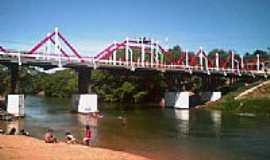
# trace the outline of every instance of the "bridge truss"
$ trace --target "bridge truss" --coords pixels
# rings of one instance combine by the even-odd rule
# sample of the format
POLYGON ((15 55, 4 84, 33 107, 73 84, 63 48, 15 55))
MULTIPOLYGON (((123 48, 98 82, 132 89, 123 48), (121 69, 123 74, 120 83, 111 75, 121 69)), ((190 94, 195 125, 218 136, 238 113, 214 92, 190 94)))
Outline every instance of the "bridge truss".
POLYGON ((133 71, 138 70, 156 70, 164 72, 171 71, 176 72, 201 73, 210 75, 213 74, 218 74, 226 76, 229 74, 239 76, 245 75, 256 76, 256 75, 263 76, 267 76, 264 62, 260 60, 259 54, 257 58, 250 61, 245 60, 242 56, 238 56, 233 52, 225 59, 220 58, 219 54, 217 52, 214 58, 208 57, 206 52, 201 48, 194 54, 190 54, 187 50, 183 52, 179 53, 178 59, 172 59, 173 53, 169 50, 164 49, 159 43, 159 42, 152 39, 141 38, 139 39, 133 39, 127 38, 120 42, 114 42, 100 52, 95 57, 82 56, 68 41, 58 30, 58 28, 55 28, 54 32, 48 34, 29 51, 21 51, 4 48, 0 46, 0 63, 17 63, 20 65, 49 66, 48 68, 59 67, 87 67, 96 69, 97 68, 122 68, 129 69, 133 71))

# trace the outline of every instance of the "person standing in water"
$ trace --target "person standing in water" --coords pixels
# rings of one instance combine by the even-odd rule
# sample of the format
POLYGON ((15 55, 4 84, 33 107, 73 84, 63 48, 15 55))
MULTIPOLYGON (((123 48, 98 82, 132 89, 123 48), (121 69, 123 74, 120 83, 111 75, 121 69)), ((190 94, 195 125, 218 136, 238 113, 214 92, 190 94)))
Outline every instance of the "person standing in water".
POLYGON ((91 126, 87 125, 85 127, 85 132, 83 140, 83 144, 85 145, 89 145, 90 144, 91 136, 91 132, 90 127, 91 126))

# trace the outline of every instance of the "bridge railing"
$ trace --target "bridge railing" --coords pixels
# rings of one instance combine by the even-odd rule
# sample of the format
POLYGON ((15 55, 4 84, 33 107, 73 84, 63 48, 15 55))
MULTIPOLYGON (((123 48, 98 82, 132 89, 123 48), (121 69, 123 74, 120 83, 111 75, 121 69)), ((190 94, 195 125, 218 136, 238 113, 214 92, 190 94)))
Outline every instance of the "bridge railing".
POLYGON ((56 54, 28 54, 25 52, 17 52, 13 50, 11 50, 4 52, 0 51, 1 58, 7 58, 21 65, 26 61, 39 62, 48 62, 58 64, 60 59, 63 65, 70 64, 75 64, 82 63, 89 66, 94 66, 95 69, 98 66, 118 67, 129 68, 133 71, 140 68, 150 69, 154 69, 162 71, 171 70, 188 72, 191 74, 194 72, 199 72, 209 74, 213 73, 217 73, 224 74, 225 77, 228 74, 233 74, 241 76, 243 74, 258 75, 263 75, 267 73, 263 70, 249 70, 236 68, 236 69, 227 68, 205 67, 207 66, 202 67, 199 65, 189 65, 181 64, 183 65, 174 64, 156 63, 150 64, 147 60, 143 65, 141 61, 127 61, 107 59, 103 59, 97 60, 92 57, 83 57, 79 58, 75 56, 71 56, 67 57, 63 56, 64 55, 60 56, 56 54))
POLYGON ((60 60, 64 63, 64 62, 69 63, 81 63, 82 61, 85 63, 93 63, 93 58, 91 57, 87 57, 79 58, 75 56, 71 56, 67 57, 63 56, 60 56, 56 54, 45 54, 47 55, 41 54, 27 54, 23 52, 0 52, 0 56, 1 54, 3 58, 4 57, 8 58, 12 60, 17 60, 19 64, 20 63, 24 61, 22 60, 32 60, 41 61, 58 62, 60 58, 60 60))

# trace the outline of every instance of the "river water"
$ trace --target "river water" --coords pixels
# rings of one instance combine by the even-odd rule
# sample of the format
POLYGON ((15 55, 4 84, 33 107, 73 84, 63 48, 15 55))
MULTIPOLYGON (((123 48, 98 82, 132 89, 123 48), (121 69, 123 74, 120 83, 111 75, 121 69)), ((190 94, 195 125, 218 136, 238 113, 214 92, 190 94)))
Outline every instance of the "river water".
POLYGON ((191 160, 195 159, 208 160, 226 160, 230 159, 235 160, 270 160, 270 121, 269 117, 260 116, 252 117, 243 117, 228 113, 222 113, 217 111, 197 110, 185 110, 163 109, 144 106, 105 104, 99 104, 99 109, 104 116, 102 119, 95 119, 88 116, 70 112, 70 101, 66 99, 58 99, 33 96, 26 96, 25 108, 26 116, 24 119, 14 122, 0 122, 0 128, 9 128, 14 126, 20 128, 24 128, 30 132, 33 137, 41 138, 48 128, 52 128, 59 139, 63 139, 65 131, 71 131, 78 139, 82 139, 85 124, 90 124, 93 136, 92 146, 102 147, 137 154, 159 160, 191 160), (123 124, 119 117, 127 117, 126 125, 123 124))

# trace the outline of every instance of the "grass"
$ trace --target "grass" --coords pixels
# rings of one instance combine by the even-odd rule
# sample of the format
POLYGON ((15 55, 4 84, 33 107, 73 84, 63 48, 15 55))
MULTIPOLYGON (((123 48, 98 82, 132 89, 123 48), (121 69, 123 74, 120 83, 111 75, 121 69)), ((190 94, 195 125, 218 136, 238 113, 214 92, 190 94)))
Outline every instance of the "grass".
POLYGON ((270 113, 270 99, 268 98, 249 98, 251 99, 233 100, 235 99, 225 100, 224 101, 211 105, 210 108, 226 111, 232 112, 257 113, 270 113))
MULTIPOLYGON (((262 82, 256 82, 248 86, 240 85, 236 90, 231 92, 224 96, 221 100, 216 103, 213 103, 208 105, 210 109, 214 109, 219 110, 231 112, 244 113, 252 113, 269 114, 270 112, 270 92, 268 93, 257 94, 256 96, 248 96, 245 98, 238 100, 233 99, 242 92, 262 82)), ((266 89, 270 88, 270 84, 269 86, 265 86, 265 90, 266 89)), ((258 92, 262 89, 259 89, 254 92, 258 92)))

